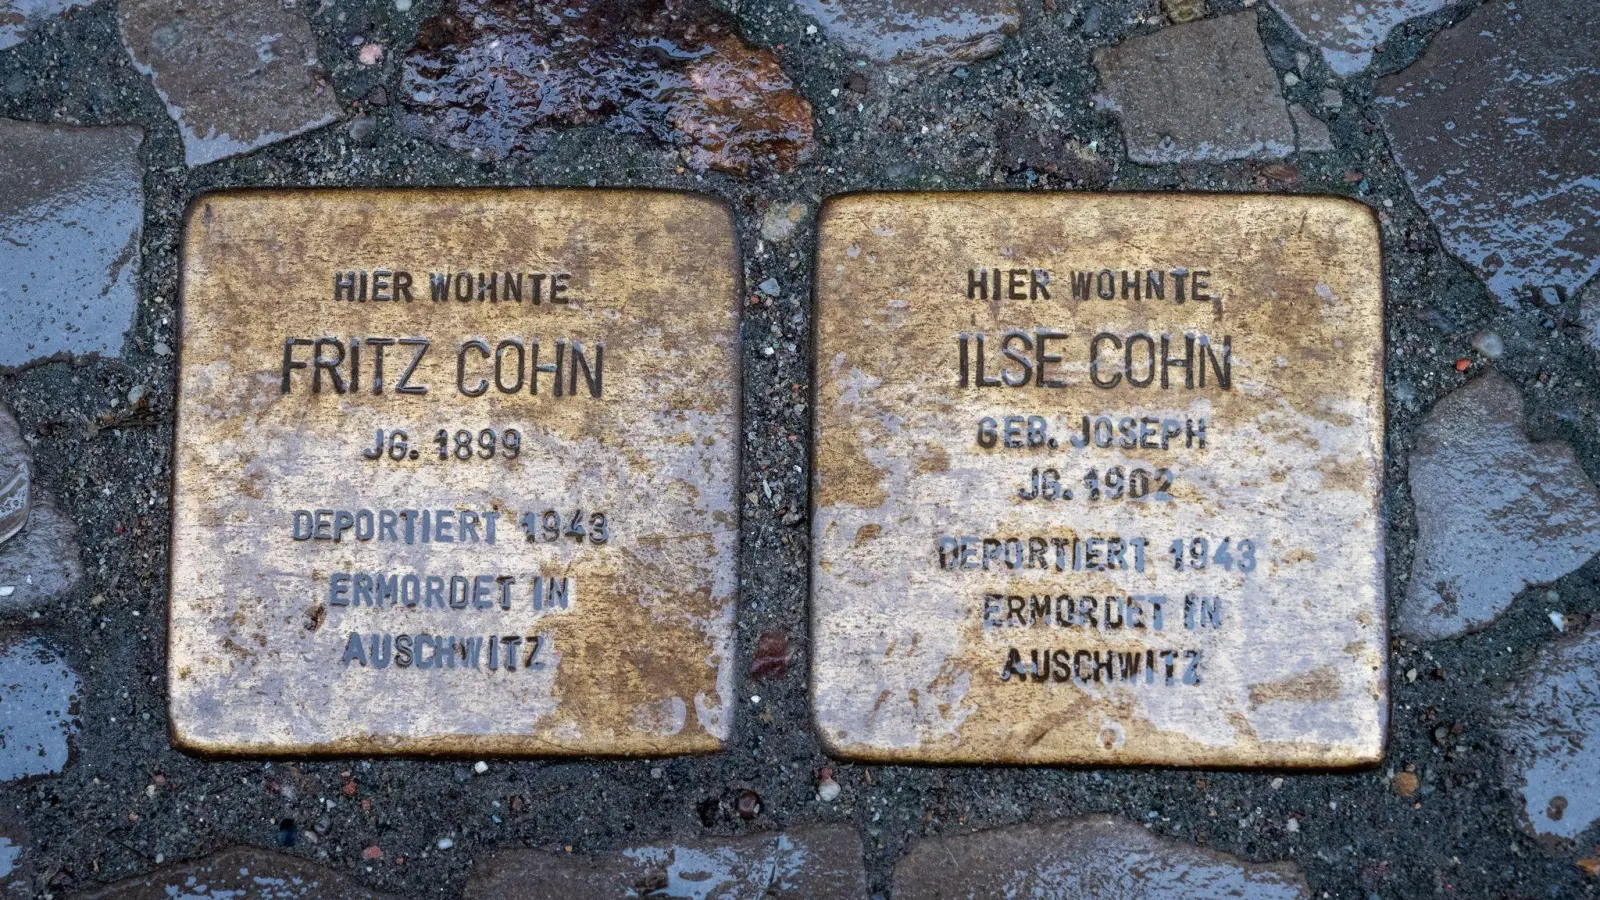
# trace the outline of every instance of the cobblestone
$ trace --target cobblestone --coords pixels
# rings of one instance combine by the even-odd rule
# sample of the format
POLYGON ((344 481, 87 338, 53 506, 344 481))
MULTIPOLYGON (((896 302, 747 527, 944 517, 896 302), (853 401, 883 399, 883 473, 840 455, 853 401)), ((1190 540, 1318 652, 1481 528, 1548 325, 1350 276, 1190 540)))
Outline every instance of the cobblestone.
POLYGON ((821 825, 776 834, 752 835, 728 839, 709 838, 629 847, 613 854, 591 857, 532 850, 501 851, 476 869, 462 900, 493 900, 510 896, 523 900, 604 900, 631 895, 726 900, 867 900, 867 888, 859 838, 851 828, 821 825))
POLYGON ((1165 28, 1153 34, 1132 38, 1094 55, 1101 82, 1099 106, 1118 113, 1130 160, 1145 164, 1215 162, 1246 158, 1280 159, 1296 151, 1295 130, 1277 80, 1257 35, 1257 17, 1252 11, 1165 28))
POLYGON ((1491 0, 1436 38, 1413 66, 1377 81, 1375 101, 1379 116, 1414 195, 1439 228, 1445 247, 1477 271, 1500 302, 1513 307, 1545 290, 1570 294, 1600 270, 1600 107, 1600 6, 1584 0, 1519 3, 1491 0))
POLYGON ((1600 689, 1594 677, 1600 670, 1600 627, 1592 627, 1585 632, 1556 639, 1539 650, 1525 675, 1502 699, 1502 710, 1498 730, 1506 752, 1507 782, 1523 796, 1523 824, 1539 835, 1573 840, 1600 817, 1600 786, 1593 777, 1600 768, 1600 689))
POLYGON ((1108 816, 1091 816, 1053 823, 1018 825, 965 835, 925 839, 914 846, 895 869, 894 900, 976 900, 995 897, 1029 897, 1038 900, 1069 900, 1091 897, 1101 900, 1311 900, 1303 876, 1290 864, 1256 865, 1217 852, 1155 835, 1131 821, 1108 816))
POLYGON ((139 244, 144 209, 139 157, 142 129, 131 127, 86 128, 0 119, 0 367, 18 367, 60 355, 86 354, 119 355, 137 303, 136 286, 140 269, 139 244))
POLYGON ((1487 372, 1438 402, 1422 424, 1410 462, 1411 491, 1418 522, 1418 534, 1408 590, 1400 602, 1396 623, 1402 634, 1421 640, 1436 640, 1487 627, 1527 586, 1551 582, 1585 563, 1600 550, 1600 493, 1578 464, 1570 447, 1558 442, 1531 443, 1524 432, 1523 401, 1515 385, 1497 373, 1487 372))
POLYGON ((225 3, 191 2, 176 5, 165 0, 123 0, 117 4, 123 39, 136 67, 149 76, 182 134, 187 164, 196 166, 251 151, 328 124, 340 117, 342 111, 318 63, 313 35, 299 12, 276 0, 231 0, 225 3))
POLYGON ((824 34, 854 55, 877 62, 936 70, 953 68, 991 56, 1000 50, 1006 38, 1019 30, 1022 14, 1016 0, 958 0, 949 3, 938 0, 797 0, 798 9, 817 20, 824 34))

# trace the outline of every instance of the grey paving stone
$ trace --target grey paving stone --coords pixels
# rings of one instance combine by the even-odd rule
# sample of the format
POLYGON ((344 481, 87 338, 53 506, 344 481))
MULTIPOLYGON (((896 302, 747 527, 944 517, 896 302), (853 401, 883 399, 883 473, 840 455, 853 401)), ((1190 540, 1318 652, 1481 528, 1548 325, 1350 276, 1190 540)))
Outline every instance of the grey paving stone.
POLYGON ((53 774, 62 770, 68 762, 68 737, 77 730, 76 706, 80 684, 78 677, 58 654, 38 639, 0 632, 0 784, 31 776, 53 774))
POLYGON ((234 847, 200 859, 165 866, 148 875, 131 878, 92 892, 77 895, 77 900, 384 900, 393 896, 368 890, 355 880, 289 855, 247 847, 234 847))
POLYGON ((1035 900, 1310 900, 1311 894, 1301 873, 1291 864, 1255 864, 1215 851, 1154 835, 1134 822, 1110 816, 1089 816, 1052 823, 1016 825, 952 837, 927 838, 916 843, 894 869, 894 900, 944 900, 1025 897, 1035 900))
POLYGON ((1584 564, 1600 549, 1600 495, 1566 444, 1555 441, 1531 444, 1524 431, 1523 401, 1515 385, 1491 370, 1437 402, 1422 424, 1410 460, 1410 487, 1419 527, 1408 589, 1398 608, 1397 625, 1401 633, 1417 640, 1438 640, 1487 627, 1527 586, 1551 582, 1584 564))
POLYGON ((231 0, 225 3, 198 0, 123 0, 117 4, 122 37, 137 69, 149 76, 182 133, 187 164, 194 166, 248 152, 331 123, 342 111, 317 62, 315 40, 303 14, 280 0, 231 0))
POLYGON ((798 828, 787 832, 669 842, 627 848, 611 854, 588 856, 520 849, 501 851, 475 866, 462 900, 612 900, 623 897, 693 898, 697 900, 866 900, 868 893, 860 838, 852 828, 828 825, 798 828))
POLYGON ((1130 160, 1144 164, 1214 162, 1244 158, 1283 159, 1295 150, 1295 131, 1278 82, 1258 35, 1256 13, 1245 12, 1166 28, 1096 52, 1094 59, 1101 83, 1097 104, 1118 113, 1130 160))
POLYGON ((1327 152, 1335 149, 1329 127, 1303 106, 1296 104, 1288 108, 1295 128, 1297 149, 1303 152, 1327 152))
POLYGON ((1600 783, 1594 776, 1600 772, 1600 688, 1595 679, 1600 670, 1600 624, 1580 633, 1559 638, 1541 647, 1526 673, 1501 700, 1497 729, 1507 754, 1505 767, 1507 784, 1524 797, 1524 824, 1537 835, 1573 839, 1600 817, 1600 783))
POLYGON ((896 63, 918 68, 951 69, 995 54, 1021 24, 1021 10, 1016 0, 795 0, 799 10, 815 19, 825 35, 854 55, 882 63, 896 63))
POLYGON ((143 131, 135 127, 86 128, 0 119, 0 368, 18 367, 60 355, 81 354, 119 355, 136 308, 143 206, 142 175, 138 157, 143 131))
MULTIPOLYGON (((29 488, 30 512, 22 530, 0 545, 0 621, 18 619, 78 584, 82 574, 75 527, 37 483, 29 488)), ((12 414, 0 404, 0 482, 6 482, 24 465, 32 466, 31 453, 12 414)))
POLYGON ((1378 81, 1375 90, 1376 109, 1397 159, 1418 202, 1429 212, 1447 249, 1475 269, 1500 301, 1511 306, 1538 289, 1572 292, 1600 270, 1600 5, 1587 0, 1546 0, 1534 4, 1489 0, 1455 26, 1439 34, 1415 65, 1378 81))
POLYGON ((0 0, 0 51, 26 40, 31 30, 41 21, 76 6, 86 5, 87 0, 0 0))
POLYGON ((1410 19, 1440 10, 1458 0, 1268 0, 1303 39, 1320 49, 1329 67, 1341 77, 1358 73, 1370 64, 1373 50, 1385 40, 1392 29, 1410 19))

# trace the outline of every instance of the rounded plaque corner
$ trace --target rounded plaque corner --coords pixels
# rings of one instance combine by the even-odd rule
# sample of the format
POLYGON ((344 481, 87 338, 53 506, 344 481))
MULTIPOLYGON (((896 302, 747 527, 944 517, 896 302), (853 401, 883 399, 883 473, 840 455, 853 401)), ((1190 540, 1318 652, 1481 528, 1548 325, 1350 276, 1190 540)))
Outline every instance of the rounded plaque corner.
POLYGON ((174 750, 194 756, 213 757, 224 755, 229 748, 195 733, 188 723, 175 714, 168 716, 167 727, 169 744, 174 750))
POLYGON ((1374 253, 1381 253, 1382 235, 1380 213, 1377 208, 1359 198, 1336 195, 1325 195, 1314 198, 1330 209, 1342 211, 1348 217, 1351 225, 1365 230, 1372 243, 1371 248, 1374 253))
MULTIPOLYGON (((834 218, 842 214, 852 206, 860 204, 867 204, 873 201, 895 196, 898 192, 878 190, 857 190, 837 193, 826 196, 819 203, 817 217, 817 225, 819 232, 834 218)), ((906 192, 904 196, 913 196, 914 192, 906 192)), ((819 251, 821 243, 819 239, 819 251)))
POLYGON ((182 234, 187 235, 199 225, 207 223, 218 205, 230 202, 232 197, 241 191, 234 189, 211 189, 195 194, 189 201, 182 215, 182 234))

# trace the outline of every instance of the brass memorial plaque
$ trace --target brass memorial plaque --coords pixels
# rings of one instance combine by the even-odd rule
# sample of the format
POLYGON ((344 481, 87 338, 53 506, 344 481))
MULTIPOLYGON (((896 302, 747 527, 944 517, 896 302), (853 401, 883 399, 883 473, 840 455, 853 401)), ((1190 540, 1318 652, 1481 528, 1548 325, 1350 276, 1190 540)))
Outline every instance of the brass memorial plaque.
POLYGON ((1370 765, 1382 757, 1386 715, 1384 567, 1379 505, 1383 436, 1380 236, 1372 212, 1351 200, 1278 196, 975 194, 852 195, 825 204, 818 252, 812 688, 819 731, 834 754, 884 761, 1316 766, 1370 765))
POLYGON ((172 738, 183 749, 215 753, 671 754, 717 750, 728 735, 733 671, 732 632, 737 580, 738 260, 730 212, 716 200, 662 192, 497 189, 237 192, 202 196, 191 210, 185 237, 168 670, 172 738))

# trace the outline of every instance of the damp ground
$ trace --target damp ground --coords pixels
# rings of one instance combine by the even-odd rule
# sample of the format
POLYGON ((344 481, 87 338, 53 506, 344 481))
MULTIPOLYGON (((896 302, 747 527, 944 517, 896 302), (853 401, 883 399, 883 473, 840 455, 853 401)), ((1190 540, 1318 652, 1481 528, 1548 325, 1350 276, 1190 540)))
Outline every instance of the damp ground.
MULTIPOLYGON (((85 579, 23 624, 58 650, 82 680, 71 760, 59 774, 0 785, 0 809, 27 834, 33 892, 61 897, 237 844, 279 848, 379 890, 415 898, 459 896, 474 860, 505 846, 597 855, 639 843, 738 835, 826 823, 853 825, 863 838, 872 891, 887 896, 894 865, 922 838, 1104 812, 1145 825, 1154 833, 1255 861, 1295 863, 1317 897, 1574 898, 1598 893, 1578 863, 1600 840, 1593 828, 1564 843, 1530 835, 1494 729, 1495 702, 1555 635, 1552 611, 1573 631, 1600 609, 1600 564, 1593 560, 1548 585, 1525 590, 1489 627, 1421 646, 1397 638, 1392 649, 1389 753, 1378 769, 1341 773, 1132 768, 859 766, 828 759, 815 736, 807 702, 807 498, 813 217, 823 197, 854 190, 1169 190, 1302 192, 1356 197, 1382 212, 1388 303, 1387 547, 1391 609, 1404 594, 1418 531, 1407 486, 1407 459, 1433 402, 1492 367, 1520 389, 1529 437, 1567 442, 1590 479, 1600 476, 1600 360, 1583 339, 1576 299, 1510 307, 1449 252, 1396 166, 1373 100, 1376 76, 1404 69, 1433 36, 1479 6, 1470 1, 1397 28, 1365 72, 1339 81, 1343 107, 1328 123, 1334 150, 1279 159, 1139 165, 1130 161, 1116 117, 1096 107, 1093 50, 1133 33, 1154 4, 1026 2, 1020 30, 991 58, 946 69, 903 70, 855 56, 807 28, 814 21, 778 0, 723 5, 750 46, 771 48, 815 112, 816 153, 789 173, 701 171, 650 131, 569 125, 506 157, 438 146, 405 134, 399 122, 402 58, 437 5, 332 1, 306 14, 344 120, 241 156, 189 169, 180 133, 150 82, 127 60, 111 3, 45 21, 27 41, 0 53, 0 118, 143 126, 144 218, 137 312, 122 357, 53 361, 0 377, 0 392, 35 443, 36 477, 77 524, 85 579), (630 185, 710 192, 736 211, 749 296, 741 329, 745 357, 739 687, 733 738, 722 754, 663 760, 484 761, 367 758, 206 761, 170 749, 166 738, 163 660, 180 220, 195 195, 224 187, 630 185), (750 668, 762 635, 787 635, 792 659, 750 668), (817 796, 824 766, 841 789, 831 801, 817 796), (385 48, 377 66, 360 61, 367 44, 385 48)), ((1263 10, 1259 34, 1280 77, 1308 47, 1277 17, 1263 10)), ((1244 8, 1221 0, 1212 14, 1244 8)))

